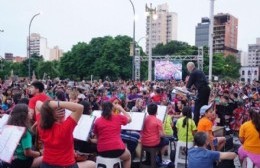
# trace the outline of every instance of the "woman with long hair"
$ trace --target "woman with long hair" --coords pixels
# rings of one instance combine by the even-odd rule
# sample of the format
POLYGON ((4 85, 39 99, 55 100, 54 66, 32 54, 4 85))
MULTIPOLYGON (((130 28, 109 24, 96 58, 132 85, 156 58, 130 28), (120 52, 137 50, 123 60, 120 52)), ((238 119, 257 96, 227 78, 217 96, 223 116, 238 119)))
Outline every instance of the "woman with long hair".
POLYGON ((136 105, 132 107, 131 111, 134 112, 143 112, 145 109, 144 102, 142 98, 137 98, 135 104, 136 105))
POLYGON ((94 126, 94 133, 97 137, 97 145, 98 155, 109 158, 119 158, 124 161, 123 162, 124 168, 130 168, 131 166, 131 155, 129 151, 125 146, 120 136, 121 130, 121 125, 125 125, 130 122, 131 122, 131 118, 129 114, 118 104, 113 104, 110 102, 104 102, 102 105, 102 115, 100 118, 96 119, 94 126), (124 115, 113 115, 113 110, 114 108, 121 112, 124 115))
POLYGON ((248 121, 241 125, 239 132, 239 138, 242 144, 238 151, 239 157, 239 158, 242 162, 246 157, 249 157, 256 166, 256 167, 260 167, 260 122, 260 109, 258 108, 254 109, 250 109, 249 112, 251 120, 248 121))
POLYGON ((59 167, 74 168, 78 168, 84 167, 93 168, 95 167, 95 163, 91 161, 87 161, 76 163, 75 159, 74 150, 73 136, 73 132, 83 112, 83 106, 79 104, 71 102, 55 101, 47 101, 43 103, 38 101, 36 105, 40 112, 40 119, 38 125, 39 135, 42 141, 44 146, 43 155, 43 161, 40 168, 54 168, 59 167), (60 116, 57 115, 57 111, 60 111, 60 109, 67 109, 72 112, 70 116, 64 121, 60 122, 60 116))
POLYGON ((24 127, 27 129, 26 130, 19 143, 19 144, 16 149, 14 155, 14 159, 11 164, 13 168, 22 168, 39 167, 42 161, 42 159, 41 152, 32 150, 33 145, 32 142, 32 136, 30 132, 30 121, 28 111, 28 106, 25 104, 17 104, 14 108, 7 123, 7 125, 12 125, 17 126, 24 127))
POLYGON ((179 141, 186 142, 186 138, 188 134, 188 143, 193 141, 193 136, 195 133, 196 127, 195 123, 192 119, 192 111, 191 107, 187 106, 185 106, 182 111, 182 113, 183 117, 182 117, 177 120, 176 126, 177 130, 178 138, 179 141), (188 128, 187 130, 187 126, 188 124, 188 128), (188 133, 187 132, 188 129, 188 133))

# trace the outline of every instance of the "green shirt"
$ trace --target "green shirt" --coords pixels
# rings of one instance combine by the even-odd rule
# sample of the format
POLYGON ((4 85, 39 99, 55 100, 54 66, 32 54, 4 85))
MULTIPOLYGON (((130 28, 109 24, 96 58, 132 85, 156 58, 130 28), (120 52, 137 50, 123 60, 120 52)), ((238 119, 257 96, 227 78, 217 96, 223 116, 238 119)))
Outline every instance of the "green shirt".
POLYGON ((17 156, 15 157, 22 160, 26 160, 27 158, 24 154, 24 150, 29 149, 32 147, 32 137, 29 131, 27 130, 26 132, 21 139, 20 142, 17 147, 15 151, 15 154, 13 155, 17 156))
MULTIPOLYGON (((178 136, 178 140, 181 141, 186 142, 186 137, 187 125, 186 123, 185 127, 181 126, 183 125, 184 118, 186 117, 182 117, 178 119, 176 125, 178 136)), ((195 131, 196 130, 196 126, 194 121, 191 119, 189 119, 188 122, 188 127, 189 125, 188 132, 188 142, 193 142, 194 138, 193 139, 192 131, 195 131)))
POLYGON ((164 123, 164 129, 166 136, 173 136, 172 123, 172 117, 168 115, 167 115, 165 120, 164 123))

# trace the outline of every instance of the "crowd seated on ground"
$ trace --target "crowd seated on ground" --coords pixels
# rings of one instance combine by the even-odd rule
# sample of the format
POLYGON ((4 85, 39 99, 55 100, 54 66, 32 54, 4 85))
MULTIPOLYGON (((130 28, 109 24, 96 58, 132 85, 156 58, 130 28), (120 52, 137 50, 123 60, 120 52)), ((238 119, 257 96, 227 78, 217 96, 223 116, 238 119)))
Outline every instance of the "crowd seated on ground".
MULTIPOLYGON (((222 126, 226 128, 226 133, 239 137, 242 144, 238 151, 240 161, 249 157, 255 165, 260 167, 260 113, 260 82, 254 81, 251 85, 239 82, 215 82, 210 85, 211 89, 209 104, 200 109, 201 117, 197 127, 192 118, 194 110, 194 100, 190 101, 184 94, 172 92, 173 88, 185 86, 185 82, 172 80, 164 81, 104 81, 100 80, 73 82, 65 80, 47 80, 30 82, 25 79, 17 81, 0 81, 0 99, 1 103, 0 114, 11 114, 8 124, 26 127, 27 131, 23 136, 14 154, 14 159, 11 164, 0 162, 0 167, 17 167, 17 163, 24 166, 18 167, 48 167, 59 166, 82 167, 95 167, 95 156, 101 156, 121 159, 125 168, 130 167, 135 157, 140 155, 139 145, 154 147, 161 147, 158 164, 163 162, 163 156, 168 154, 167 150, 170 138, 180 141, 194 142, 199 147, 190 149, 188 153, 188 166, 197 165, 194 151, 200 150, 209 153, 207 162, 215 161, 223 158, 226 154, 212 151, 224 151, 227 138, 223 137, 213 137, 213 126, 222 126), (96 121, 88 141, 83 141, 73 139, 72 133, 81 115, 92 115, 93 110, 102 110, 102 115, 96 121), (144 121, 143 131, 131 131, 121 130, 121 126, 131 122, 131 117, 125 112, 145 112, 147 108, 148 115, 144 121), (161 121, 156 118, 157 108, 159 104, 167 107, 165 119, 161 121), (64 141, 64 134, 55 133, 61 128, 65 130, 68 141, 64 141), (64 118, 65 114, 64 109, 69 109, 73 112, 69 118, 64 118), (54 131, 57 139, 51 137, 54 131), (28 111, 23 108, 28 106, 28 111), (67 148, 61 149, 64 145, 67 148), (15 117, 18 121, 13 121, 15 117)), ((234 159, 234 154, 229 153, 227 158, 234 159)), ((150 162, 148 158, 147 165, 150 162)))

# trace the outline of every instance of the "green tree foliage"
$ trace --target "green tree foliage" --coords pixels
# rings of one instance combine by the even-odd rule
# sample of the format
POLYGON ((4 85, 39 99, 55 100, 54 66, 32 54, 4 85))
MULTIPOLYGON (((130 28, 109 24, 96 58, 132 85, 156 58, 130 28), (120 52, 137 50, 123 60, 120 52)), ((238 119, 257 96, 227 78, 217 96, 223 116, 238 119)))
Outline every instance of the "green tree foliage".
MULTIPOLYGON (((45 73, 52 78, 58 77, 74 79, 90 79, 91 74, 96 78, 103 78, 109 77, 112 81, 119 78, 124 79, 130 79, 132 71, 132 57, 129 56, 129 46, 132 39, 127 36, 118 36, 114 37, 108 36, 103 37, 94 38, 88 43, 80 42, 72 47, 71 51, 65 52, 60 61, 48 61, 44 62, 42 57, 35 54, 31 55, 31 76, 33 71, 35 71, 37 78, 41 79, 45 73)), ((229 77, 234 79, 239 77, 239 72, 240 64, 236 62, 236 58, 233 56, 229 56, 225 57, 221 54, 215 54, 213 57, 213 74, 222 77, 220 78, 229 77)), ((153 55, 197 55, 198 51, 197 47, 189 45, 188 43, 177 41, 172 41, 165 45, 159 43, 153 50, 153 55)), ((23 77, 28 77, 28 59, 27 59, 21 63, 13 63, 2 60, 1 64, 3 68, 0 67, 0 75, 1 79, 9 77, 12 69, 14 74, 23 77)), ((148 62, 141 62, 141 76, 142 80, 147 79, 147 72, 148 62)), ((209 61, 208 54, 208 50, 205 46, 204 51, 204 70, 205 74, 208 74, 208 67, 209 61)), ((185 77, 187 73, 186 67, 187 61, 183 61, 183 76, 185 77)), ((141 49, 141 56, 145 54, 141 49)))
MULTIPOLYGON (((224 54, 215 54, 213 55, 213 59, 212 74, 218 76, 224 75, 223 74, 224 72, 225 58, 223 55, 224 54)), ((205 74, 208 74, 209 68, 209 57, 207 53, 207 51, 204 55, 204 64, 203 69, 205 74)))
MULTIPOLYGON (((232 55, 229 55, 225 57, 223 54, 214 54, 213 57, 213 61, 212 74, 220 77, 221 78, 228 78, 235 79, 239 78, 240 74, 239 73, 239 69, 241 68, 241 64, 236 61, 236 57, 232 55)), ((204 69, 203 69, 205 74, 208 74, 209 64, 209 57, 207 53, 207 47, 204 56, 204 69)), ((204 50, 205 52, 205 49, 204 50)))
POLYGON ((86 58, 88 51, 88 45, 85 43, 83 41, 72 47, 72 50, 64 54, 60 61, 60 71, 62 76, 64 77, 68 77, 74 79, 75 79, 78 77, 83 78, 88 72, 86 71, 90 65, 86 64, 86 58))
POLYGON ((241 68, 241 64, 239 63, 237 63, 236 58, 236 57, 232 55, 228 55, 225 59, 224 70, 225 74, 224 72, 223 75, 231 78, 236 79, 240 77, 239 70, 241 68))
POLYGON ((79 43, 73 46, 71 51, 64 54, 60 61, 60 70, 62 77, 66 78, 68 77, 74 79, 78 77, 81 79, 85 78, 90 79, 91 74, 95 77, 104 79, 108 76, 111 79, 119 79, 117 78, 126 79, 131 79, 131 73, 132 59, 129 55, 129 45, 132 40, 129 36, 116 36, 115 38, 108 36, 102 37, 94 38, 88 43, 90 44, 84 43, 79 43))
POLYGON ((171 41, 165 45, 161 44, 158 44, 153 50, 153 55, 197 55, 197 47, 193 46, 190 46, 188 43, 179 41, 171 41))
POLYGON ((44 74, 48 76, 52 79, 56 77, 59 77, 60 76, 59 67, 59 62, 57 61, 47 61, 45 62, 41 61, 40 63, 39 61, 36 71, 38 78, 42 79, 41 78, 45 75, 44 74))
MULTIPOLYGON (((4 67, 0 69, 0 77, 3 79, 5 79, 8 78, 11 74, 12 69, 15 76, 16 75, 20 77, 28 77, 29 73, 28 72, 29 63, 29 59, 27 59, 20 63, 18 62, 12 62, 3 60, 1 61, 1 65, 4 67)), ((32 55, 31 56, 31 74, 32 76, 32 72, 35 71, 37 77, 38 77, 38 73, 39 64, 43 62, 43 57, 41 56, 36 55, 38 54, 34 54, 32 55)))

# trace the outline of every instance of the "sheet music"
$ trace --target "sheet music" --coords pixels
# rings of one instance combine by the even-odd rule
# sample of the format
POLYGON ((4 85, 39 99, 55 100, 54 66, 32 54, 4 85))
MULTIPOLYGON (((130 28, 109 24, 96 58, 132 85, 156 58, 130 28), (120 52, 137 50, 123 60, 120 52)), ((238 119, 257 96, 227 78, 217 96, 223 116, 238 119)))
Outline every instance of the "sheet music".
POLYGON ((102 111, 100 110, 94 110, 91 115, 96 117, 96 119, 100 117, 101 117, 101 115, 102 111))
POLYGON ((21 127, 15 126, 5 125, 7 126, 4 126, 2 131, 0 135, 0 159, 6 162, 11 163, 14 152, 17 147, 19 143, 21 138, 23 135, 25 131, 25 127, 21 127))
POLYGON ((65 119, 66 119, 70 116, 72 112, 70 110, 66 109, 65 110, 65 119))
POLYGON ((2 129, 5 125, 6 125, 10 116, 8 114, 4 114, 2 117, 1 119, 0 117, 0 133, 2 129))
POLYGON ((163 123, 166 115, 167 107, 168 106, 159 105, 158 104, 157 117, 157 118, 161 120, 163 123))
POLYGON ((121 129, 126 130, 130 130, 141 131, 143 129, 143 125, 146 114, 147 113, 139 112, 128 112, 130 115, 132 119, 132 121, 126 125, 121 127, 121 129))
MULTIPOLYGON (((156 105, 158 106, 157 113, 156 117, 162 121, 163 123, 166 115, 167 106, 160 105, 156 105)), ((146 109, 147 110, 145 110, 148 115, 147 108, 147 106, 146 109)))
POLYGON ((73 135, 74 138, 79 140, 86 141, 88 140, 89 134, 92 128, 92 126, 94 122, 96 117, 94 116, 86 115, 82 115, 79 121, 78 122, 78 123, 74 130, 73 135))
POLYGON ((178 87, 174 87, 175 90, 182 93, 186 94, 190 94, 192 93, 188 91, 187 88, 178 87))

